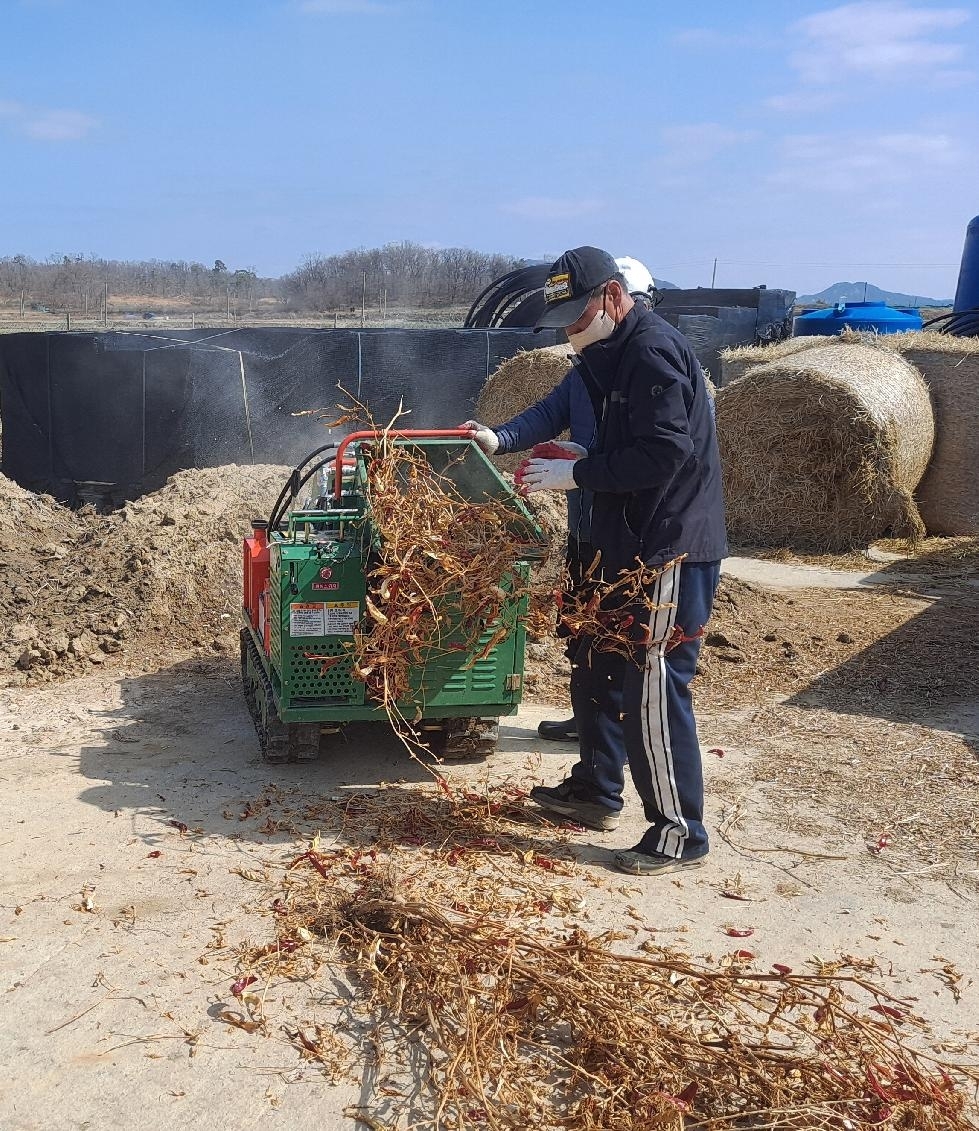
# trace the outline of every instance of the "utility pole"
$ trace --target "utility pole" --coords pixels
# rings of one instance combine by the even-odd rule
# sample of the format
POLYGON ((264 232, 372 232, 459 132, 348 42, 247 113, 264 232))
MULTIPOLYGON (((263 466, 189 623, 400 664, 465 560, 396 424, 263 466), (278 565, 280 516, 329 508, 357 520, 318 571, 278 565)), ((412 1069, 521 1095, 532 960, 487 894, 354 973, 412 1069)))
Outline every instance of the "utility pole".
POLYGON ((102 308, 102 321, 104 325, 107 325, 107 311, 108 289, 108 281, 106 280, 103 285, 102 308))
POLYGON ((366 319, 366 303, 367 281, 367 273, 365 269, 363 273, 362 302, 362 306, 361 327, 364 328, 366 319))
POLYGON ((713 289, 715 286, 718 260, 715 256, 713 263, 713 268, 711 282, 711 288, 713 289))

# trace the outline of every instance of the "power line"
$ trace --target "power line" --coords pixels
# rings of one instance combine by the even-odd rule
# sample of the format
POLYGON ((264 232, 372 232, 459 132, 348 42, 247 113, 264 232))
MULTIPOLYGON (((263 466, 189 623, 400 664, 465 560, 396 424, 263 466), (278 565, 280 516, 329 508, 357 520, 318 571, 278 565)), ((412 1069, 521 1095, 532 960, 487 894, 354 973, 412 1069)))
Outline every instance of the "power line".
MULTIPOLYGON (((796 261, 792 262, 772 262, 750 261, 719 257, 719 262, 726 265, 764 267, 837 269, 846 267, 875 268, 951 269, 959 267, 959 263, 908 263, 862 262, 813 263, 796 261)), ((710 258, 700 261, 700 265, 711 262, 710 258)))
MULTIPOLYGON (((936 269, 950 269, 959 267, 959 263, 905 263, 883 262, 852 262, 814 263, 801 261, 783 262, 755 261, 727 258, 720 255, 716 260, 721 264, 743 266, 834 269, 846 267, 899 268, 936 269)), ((713 257, 706 257, 701 260, 667 264, 656 263, 657 267, 671 269, 690 267, 700 267, 713 262, 713 257)))

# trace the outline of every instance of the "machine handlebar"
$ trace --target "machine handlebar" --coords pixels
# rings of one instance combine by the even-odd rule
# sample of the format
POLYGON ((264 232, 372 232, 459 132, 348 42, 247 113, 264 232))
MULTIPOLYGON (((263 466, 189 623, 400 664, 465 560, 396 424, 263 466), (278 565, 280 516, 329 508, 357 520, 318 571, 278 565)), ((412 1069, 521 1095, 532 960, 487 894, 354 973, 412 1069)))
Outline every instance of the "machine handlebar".
POLYGON ((340 442, 337 449, 334 479, 334 498, 339 502, 342 497, 342 475, 343 457, 346 449, 351 442, 366 439, 376 439, 382 436, 388 436, 400 439, 425 438, 458 438, 475 439, 475 429, 467 428, 454 428, 450 429, 410 429, 385 431, 375 430, 356 431, 349 434, 340 442))

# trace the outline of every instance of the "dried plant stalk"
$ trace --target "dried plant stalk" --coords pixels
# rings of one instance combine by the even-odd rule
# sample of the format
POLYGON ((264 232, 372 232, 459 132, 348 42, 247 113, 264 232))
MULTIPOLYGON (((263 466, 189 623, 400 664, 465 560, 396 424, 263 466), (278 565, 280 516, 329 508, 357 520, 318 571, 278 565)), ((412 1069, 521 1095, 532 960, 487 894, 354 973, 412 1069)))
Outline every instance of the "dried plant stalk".
POLYGON ((420 688, 418 675, 453 653, 466 653, 465 669, 487 656, 514 631, 527 586, 516 570, 517 560, 537 541, 532 527, 508 501, 492 498, 467 500, 449 477, 435 470, 423 452, 390 436, 394 420, 375 442, 364 442, 369 517, 376 548, 376 562, 368 573, 367 622, 355 635, 353 675, 365 682, 369 696, 382 704, 403 738, 408 724, 421 718, 425 703, 424 679, 420 688), (409 703, 415 707, 415 720, 405 719, 402 708, 409 703))
MULTIPOLYGON (((520 803, 511 786, 499 791, 448 793, 423 805, 404 795, 381 802, 352 798, 351 835, 368 817, 378 832, 370 848, 311 849, 292 861, 275 904, 278 945, 243 951, 239 969, 254 978, 307 980, 323 967, 345 969, 376 1024, 368 1040, 374 1054, 382 1044, 390 1065, 410 1046, 425 1051, 428 1071, 414 1081, 414 1127, 510 1129, 728 1131, 844 1131, 974 1131, 976 1110, 966 1088, 976 1069, 942 1063, 913 1047, 908 1036, 924 1028, 907 1003, 886 993, 862 964, 844 961, 797 974, 782 966, 762 973, 748 951, 736 951, 719 964, 699 963, 666 948, 642 947, 643 954, 621 953, 625 933, 592 936, 568 918, 574 905, 544 898, 555 864, 573 870, 571 862, 524 849, 533 842, 516 824, 520 803)), ((375 1114, 387 1120, 391 1103, 378 1095, 375 1114)))
POLYGON ((616 579, 612 582, 595 579, 602 559, 599 551, 577 585, 567 576, 564 592, 557 595, 560 609, 559 621, 572 636, 584 639, 595 651, 616 653, 631 659, 640 659, 644 648, 665 642, 652 640, 653 613, 667 606, 658 604, 651 597, 654 582, 665 572, 683 560, 682 556, 659 566, 648 566, 638 560, 634 569, 621 571, 616 579))

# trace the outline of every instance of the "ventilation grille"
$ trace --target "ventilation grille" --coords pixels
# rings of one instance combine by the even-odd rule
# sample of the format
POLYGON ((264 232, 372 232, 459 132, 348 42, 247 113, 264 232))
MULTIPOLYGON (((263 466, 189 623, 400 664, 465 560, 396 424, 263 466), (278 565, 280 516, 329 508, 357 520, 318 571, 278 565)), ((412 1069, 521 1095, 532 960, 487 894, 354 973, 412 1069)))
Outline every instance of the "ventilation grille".
POLYGON ((447 679, 442 688, 447 692, 460 692, 468 690, 479 692, 491 692, 496 688, 499 681, 499 673, 496 660, 496 648, 486 657, 479 660, 468 670, 459 670, 447 679))
POLYGON ((338 642, 328 642, 322 638, 303 646, 292 645, 290 652, 290 698, 312 698, 344 703, 361 700, 363 684, 353 679, 350 673, 351 660, 347 650, 338 642), (313 657, 331 657, 342 656, 340 662, 325 668, 323 660, 313 657))

